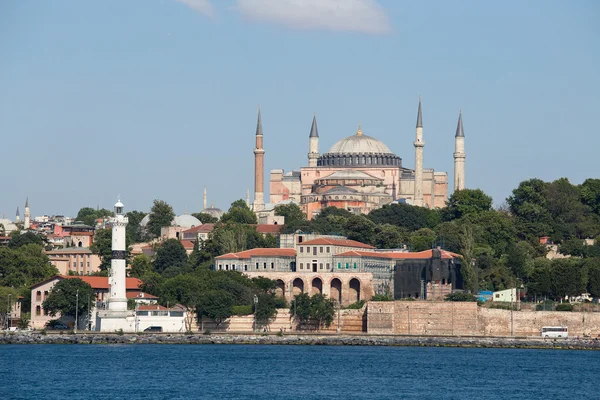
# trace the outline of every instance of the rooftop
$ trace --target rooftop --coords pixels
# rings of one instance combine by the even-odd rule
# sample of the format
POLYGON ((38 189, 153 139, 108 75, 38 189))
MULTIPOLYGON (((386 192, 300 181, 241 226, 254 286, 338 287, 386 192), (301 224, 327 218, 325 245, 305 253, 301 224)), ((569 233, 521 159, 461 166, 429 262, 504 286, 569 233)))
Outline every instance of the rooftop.
POLYGON ((320 238, 310 240, 302 243, 302 245, 328 245, 346 247, 355 247, 369 249, 375 249, 375 247, 367 244, 352 240, 346 239, 338 239, 320 238))
MULTIPOLYGON (((433 258, 433 250, 427 250, 419 252, 384 252, 362 251, 349 251, 335 255, 333 257, 366 257, 375 258, 394 259, 398 260, 405 259, 429 259, 433 258)), ((460 258, 461 255, 451 252, 443 250, 440 250, 442 259, 460 258)))
POLYGON ((296 257, 296 250, 287 248, 256 248, 254 249, 248 250, 236 253, 229 253, 216 257, 216 259, 249 259, 252 257, 264 257, 268 256, 273 257, 296 257))

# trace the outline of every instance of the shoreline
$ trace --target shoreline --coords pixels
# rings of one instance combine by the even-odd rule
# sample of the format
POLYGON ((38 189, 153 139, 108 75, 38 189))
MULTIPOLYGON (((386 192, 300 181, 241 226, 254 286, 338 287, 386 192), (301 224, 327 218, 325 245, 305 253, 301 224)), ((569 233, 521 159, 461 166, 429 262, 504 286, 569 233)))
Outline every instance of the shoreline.
POLYGON ((294 334, 286 334, 282 336, 274 334, 213 334, 209 335, 197 334, 117 334, 107 333, 49 334, 45 335, 35 333, 11 333, 0 335, 0 344, 132 344, 223 344, 230 345, 234 344, 257 345, 315 345, 338 346, 383 346, 406 347, 450 347, 473 348, 511 348, 534 349, 589 350, 600 350, 600 341, 571 339, 556 339, 500 337, 418 336, 353 335, 294 334))

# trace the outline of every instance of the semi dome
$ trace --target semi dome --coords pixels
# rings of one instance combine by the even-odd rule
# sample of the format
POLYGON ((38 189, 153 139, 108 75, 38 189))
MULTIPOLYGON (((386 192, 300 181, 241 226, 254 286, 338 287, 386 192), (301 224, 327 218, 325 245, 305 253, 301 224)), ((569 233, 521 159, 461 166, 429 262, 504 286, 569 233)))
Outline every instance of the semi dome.
POLYGON ((356 134, 342 139, 334 144, 327 153, 323 154, 318 160, 317 165, 322 166, 361 166, 365 167, 372 166, 396 166, 401 167, 401 159, 397 156, 382 142, 370 136, 364 135, 359 125, 359 128, 356 134))
MULTIPOLYGON (((172 226, 178 226, 182 227, 189 228, 202 225, 201 221, 191 215, 185 214, 184 215, 176 216, 171 223, 172 226)), ((149 221, 150 214, 147 214, 140 222, 140 227, 146 227, 149 221)))

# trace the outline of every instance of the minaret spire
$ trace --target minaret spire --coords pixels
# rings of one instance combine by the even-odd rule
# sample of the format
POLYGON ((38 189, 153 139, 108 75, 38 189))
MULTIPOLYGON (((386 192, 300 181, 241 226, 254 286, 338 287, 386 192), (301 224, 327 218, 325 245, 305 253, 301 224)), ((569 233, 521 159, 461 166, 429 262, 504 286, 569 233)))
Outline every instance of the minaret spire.
POLYGON ((250 191, 251 190, 247 189, 246 194, 246 204, 249 208, 250 206, 250 191))
POLYGON ((421 97, 419 97, 418 113, 416 127, 416 139, 413 144, 415 148, 415 170, 414 193, 414 199, 413 204, 417 206, 424 206, 423 185, 423 150, 424 146, 423 135, 422 114, 421 97))
POLYGON ((208 205, 207 198, 207 189, 205 184, 203 192, 203 211, 207 209, 207 203, 208 205))
POLYGON ((318 145, 319 137, 316 118, 316 113, 314 113, 310 134, 309 136, 309 140, 308 167, 316 167, 318 163, 319 154, 318 145))
POLYGON ((462 118, 462 109, 460 109, 455 138, 454 167, 454 191, 461 190, 465 188, 465 161, 466 157, 464 141, 465 140, 464 133, 463 123, 462 118))
POLYGON ((264 208, 264 154, 265 152, 263 148, 263 133, 262 126, 260 104, 258 110, 258 115, 255 139, 255 147, 254 151, 255 159, 255 188, 253 210, 258 212, 264 208))
POLYGON ((20 222, 20 211, 18 205, 16 211, 16 216, 15 220, 16 222, 20 222))
POLYGON ((30 228, 30 221, 31 215, 29 205, 28 198, 27 196, 26 200, 24 212, 24 229, 26 230, 30 228))

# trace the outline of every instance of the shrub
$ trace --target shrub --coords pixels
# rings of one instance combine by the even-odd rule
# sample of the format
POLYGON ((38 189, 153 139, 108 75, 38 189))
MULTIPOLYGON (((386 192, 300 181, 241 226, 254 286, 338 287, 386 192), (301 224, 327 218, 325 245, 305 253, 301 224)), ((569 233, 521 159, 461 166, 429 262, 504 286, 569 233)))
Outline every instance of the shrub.
POLYGON ((556 311, 566 311, 568 312, 573 311, 573 305, 569 303, 563 303, 556 305, 556 311))
POLYGON ((475 297, 471 294, 467 293, 450 293, 445 297, 445 301, 460 302, 474 302, 476 301, 475 297))
POLYGON ((203 333, 205 335, 211 335, 211 330, 207 328, 203 333))
POLYGON ((232 307, 233 313, 233 315, 239 316, 243 316, 250 315, 254 312, 252 306, 247 305, 243 305, 241 306, 234 306, 232 307))
POLYGON ((360 301, 353 303, 346 307, 348 309, 360 309, 364 306, 365 302, 364 300, 360 300, 360 301))
POLYGON ((393 301, 393 297, 389 295, 379 294, 375 294, 377 295, 372 296, 371 301, 393 301))
POLYGON ((40 332, 40 334, 44 336, 47 335, 47 331, 44 329, 43 328, 40 332))
POLYGON ((275 307, 279 309, 284 308, 288 308, 289 306, 288 302, 286 301, 284 297, 278 296, 276 296, 275 299, 275 307))
POLYGON ((555 306, 555 302, 551 300, 545 300, 545 301, 536 305, 536 311, 550 311, 554 310, 555 306))
POLYGON ((277 332, 276 335, 276 336, 281 337, 283 337, 283 331, 281 330, 277 332))
POLYGON ((518 304, 518 303, 502 302, 489 302, 487 307, 491 309, 517 310, 519 309, 518 304))

